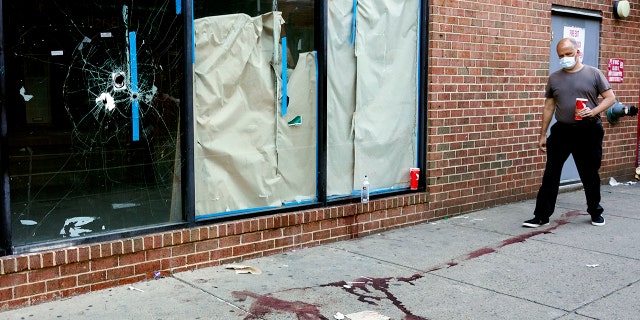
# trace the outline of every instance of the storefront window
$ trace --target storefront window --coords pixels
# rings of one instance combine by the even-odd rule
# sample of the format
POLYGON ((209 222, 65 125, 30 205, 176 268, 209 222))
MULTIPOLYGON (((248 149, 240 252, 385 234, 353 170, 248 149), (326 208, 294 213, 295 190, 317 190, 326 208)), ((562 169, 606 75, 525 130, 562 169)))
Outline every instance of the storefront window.
POLYGON ((332 1, 328 2, 327 41, 327 193, 328 199, 339 199, 359 194, 364 176, 368 176, 372 193, 383 193, 410 189, 410 168, 418 166, 418 122, 419 26, 420 0, 401 1, 361 0, 356 2, 348 1, 332 1))
POLYGON ((314 48, 314 0, 248 1, 218 2, 195 0, 194 4, 195 12, 194 117, 195 213, 197 220, 317 202, 317 63, 314 48))
POLYGON ((177 11, 175 0, 97 1, 58 0, 54 1, 23 0, 4 2, 7 114, 12 230, 14 246, 115 232, 135 228, 182 221, 180 177, 180 120, 181 98, 184 94, 184 56, 183 17, 177 11))
POLYGON ((358 196, 363 176, 368 175, 373 192, 380 193, 409 190, 410 169, 418 166, 418 134, 419 24, 420 2, 416 0, 393 3, 377 0, 352 2, 331 1, 327 3, 327 34, 326 64, 327 91, 325 123, 316 124, 317 106, 317 63, 314 59, 314 1, 292 0, 268 1, 239 1, 224 3, 196 0, 194 87, 195 136, 194 140, 196 218, 205 218, 278 208, 284 205, 317 201, 317 176, 326 177, 324 193, 329 201, 358 196), (326 127, 327 137, 326 146, 326 168, 317 168, 318 149, 316 132, 319 126, 326 127))

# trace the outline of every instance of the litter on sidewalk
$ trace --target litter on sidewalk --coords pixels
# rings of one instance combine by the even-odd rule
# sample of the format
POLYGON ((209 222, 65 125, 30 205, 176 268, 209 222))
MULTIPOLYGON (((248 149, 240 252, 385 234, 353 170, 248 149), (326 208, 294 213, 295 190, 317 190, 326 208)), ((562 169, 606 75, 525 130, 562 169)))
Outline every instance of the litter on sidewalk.
POLYGON ((609 185, 614 186, 627 185, 627 186, 636 184, 638 182, 632 181, 628 181, 624 183, 618 182, 615 178, 611 177, 609 181, 609 185))
POLYGON ((385 316, 373 311, 360 311, 362 312, 353 313, 345 315, 339 312, 337 312, 334 316, 335 319, 340 320, 344 319, 347 320, 388 320, 391 318, 386 316, 385 316))
POLYGON ((263 273, 261 270, 255 267, 243 265, 239 265, 234 264, 224 267, 227 269, 231 269, 236 271, 236 274, 254 274, 258 275, 263 273))

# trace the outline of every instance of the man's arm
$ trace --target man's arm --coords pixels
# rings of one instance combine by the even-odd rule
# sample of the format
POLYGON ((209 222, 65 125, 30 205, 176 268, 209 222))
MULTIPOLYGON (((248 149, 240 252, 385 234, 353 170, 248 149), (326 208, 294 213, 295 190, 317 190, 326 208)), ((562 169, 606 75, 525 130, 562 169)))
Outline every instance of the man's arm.
POLYGON ((542 115, 542 122, 539 137, 538 147, 542 152, 546 152, 546 143, 547 137, 546 135, 552 118, 555 110, 556 104, 554 98, 546 98, 542 115))
POLYGON ((585 108, 583 111, 578 113, 583 117, 591 117, 596 116, 602 112, 604 112, 615 103, 615 95, 612 89, 609 89, 601 93, 601 95, 603 98, 599 104, 593 109, 585 108))

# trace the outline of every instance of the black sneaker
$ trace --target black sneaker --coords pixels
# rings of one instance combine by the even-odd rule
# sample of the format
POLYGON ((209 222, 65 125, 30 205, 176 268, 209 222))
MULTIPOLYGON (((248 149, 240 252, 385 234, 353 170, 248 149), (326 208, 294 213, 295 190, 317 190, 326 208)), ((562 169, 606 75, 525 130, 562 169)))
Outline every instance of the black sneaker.
POLYGON ((549 224, 549 219, 543 220, 539 218, 535 217, 534 218, 526 221, 522 224, 523 227, 534 228, 535 228, 549 224))
POLYGON ((592 225, 597 226, 604 226, 605 224, 605 218, 601 215, 597 217, 592 217, 592 225))

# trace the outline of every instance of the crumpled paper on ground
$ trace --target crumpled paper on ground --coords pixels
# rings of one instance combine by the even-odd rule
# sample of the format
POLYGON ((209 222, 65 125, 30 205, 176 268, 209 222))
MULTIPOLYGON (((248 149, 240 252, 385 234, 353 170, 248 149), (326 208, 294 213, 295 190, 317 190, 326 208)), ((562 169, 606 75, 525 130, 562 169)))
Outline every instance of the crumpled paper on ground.
POLYGON ((243 265, 231 264, 233 265, 228 265, 224 268, 229 269, 236 270, 236 274, 254 274, 258 275, 263 273, 262 272, 261 270, 255 267, 243 265))

